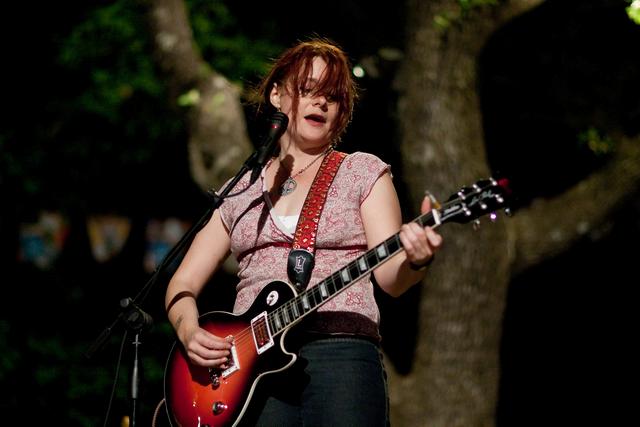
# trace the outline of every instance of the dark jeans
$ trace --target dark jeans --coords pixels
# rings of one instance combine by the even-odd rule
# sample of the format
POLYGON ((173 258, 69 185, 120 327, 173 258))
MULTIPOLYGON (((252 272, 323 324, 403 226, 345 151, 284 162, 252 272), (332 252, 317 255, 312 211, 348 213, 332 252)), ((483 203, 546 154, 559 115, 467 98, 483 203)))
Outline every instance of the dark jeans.
POLYGON ((297 353, 299 357, 295 364, 282 372, 267 375, 261 380, 251 403, 250 410, 242 419, 242 425, 273 427, 284 426, 331 426, 360 427, 377 426, 384 427, 389 425, 388 402, 386 376, 381 353, 375 344, 365 339, 350 337, 330 337, 310 341, 302 345, 297 353))

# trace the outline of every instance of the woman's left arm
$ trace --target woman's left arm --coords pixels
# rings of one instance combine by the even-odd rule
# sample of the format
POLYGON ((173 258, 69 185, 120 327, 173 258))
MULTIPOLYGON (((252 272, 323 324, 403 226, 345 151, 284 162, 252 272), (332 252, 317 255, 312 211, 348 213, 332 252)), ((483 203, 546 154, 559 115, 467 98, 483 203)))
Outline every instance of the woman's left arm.
MULTIPOLYGON (((396 191, 389 173, 385 173, 375 183, 370 193, 361 205, 361 214, 368 245, 371 249, 397 232, 405 250, 395 256, 373 271, 377 284, 386 292, 395 297, 399 296, 415 284, 424 279, 427 269, 419 267, 428 264, 442 244, 442 237, 430 227, 422 227, 418 224, 413 222, 402 224, 401 210, 396 191)), ((425 213, 431 209, 430 199, 426 196, 422 203, 421 212, 425 213)))

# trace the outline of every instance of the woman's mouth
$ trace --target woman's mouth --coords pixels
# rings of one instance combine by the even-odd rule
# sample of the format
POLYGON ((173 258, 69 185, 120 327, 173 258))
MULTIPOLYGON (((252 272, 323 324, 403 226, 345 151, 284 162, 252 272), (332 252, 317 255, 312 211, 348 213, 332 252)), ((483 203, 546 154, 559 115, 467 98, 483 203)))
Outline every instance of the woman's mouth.
POLYGON ((304 117, 306 121, 313 125, 317 126, 326 123, 326 119, 324 116, 317 114, 310 114, 304 117))

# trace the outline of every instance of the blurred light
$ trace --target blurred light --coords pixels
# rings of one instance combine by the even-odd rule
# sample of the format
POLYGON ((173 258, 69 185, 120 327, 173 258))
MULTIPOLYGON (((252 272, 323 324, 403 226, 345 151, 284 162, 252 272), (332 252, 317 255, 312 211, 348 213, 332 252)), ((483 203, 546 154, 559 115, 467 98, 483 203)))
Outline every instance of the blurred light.
POLYGON ((400 61, 404 55, 402 51, 396 48, 390 47, 381 47, 378 51, 379 57, 384 60, 394 62, 400 61))
POLYGON ((46 270, 54 266, 55 261, 59 258, 70 231, 70 227, 68 219, 58 212, 48 211, 41 211, 36 222, 30 223, 21 223, 19 230, 19 248, 18 259, 23 262, 30 263, 43 270, 46 270))
POLYGON ((359 65, 357 65, 353 67, 352 72, 355 77, 360 78, 364 77, 365 76, 365 72, 364 68, 359 65))

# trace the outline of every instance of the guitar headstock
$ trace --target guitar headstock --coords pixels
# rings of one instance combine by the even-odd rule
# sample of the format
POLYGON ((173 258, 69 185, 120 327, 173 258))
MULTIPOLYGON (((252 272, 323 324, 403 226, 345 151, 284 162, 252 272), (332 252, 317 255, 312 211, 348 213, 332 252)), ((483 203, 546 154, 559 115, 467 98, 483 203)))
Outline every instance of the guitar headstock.
POLYGON ((508 205, 508 201, 511 194, 507 178, 495 179, 491 178, 478 181, 471 186, 467 187, 463 187, 457 192, 451 195, 449 199, 444 203, 440 210, 441 220, 443 222, 448 221, 460 223, 467 223, 476 220, 480 217, 488 214, 493 221, 496 217, 496 210, 503 209, 507 215, 512 215, 508 205))

